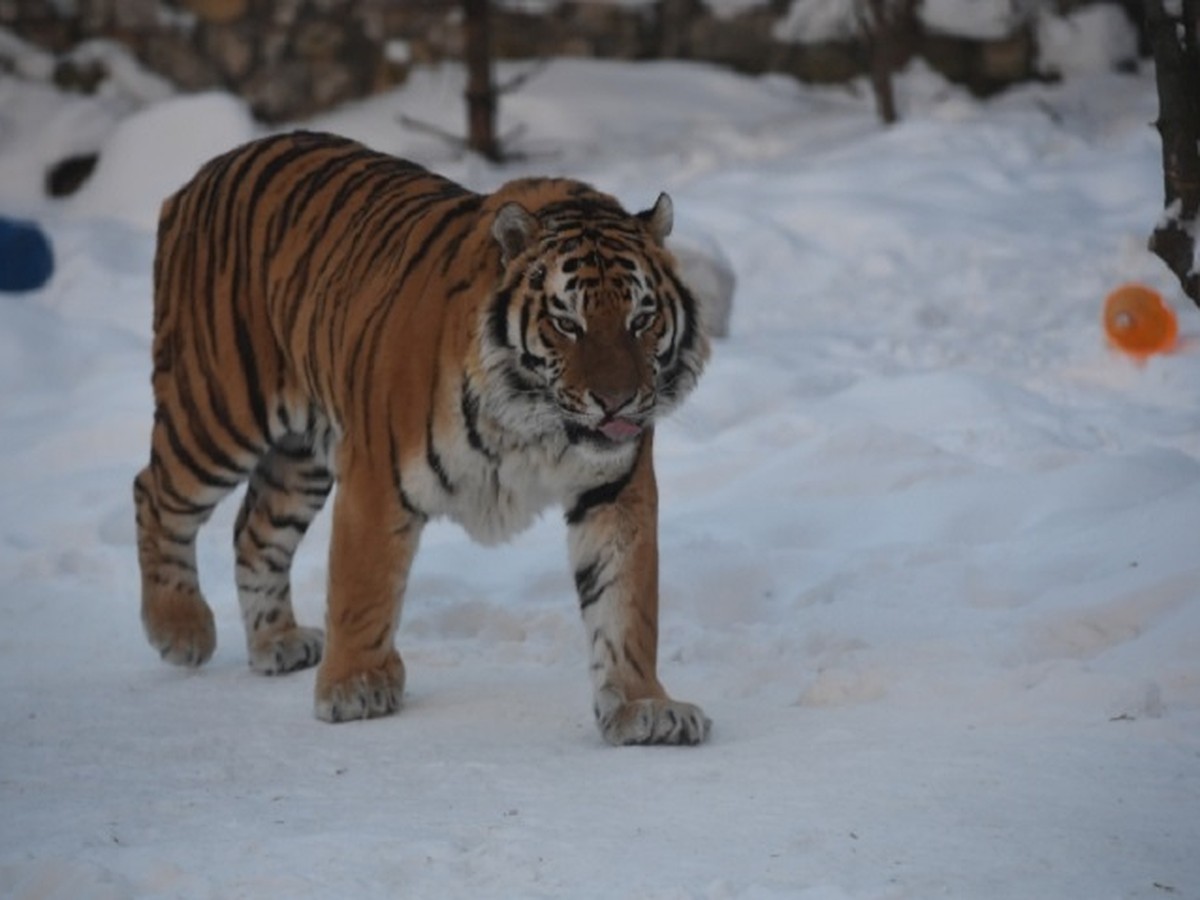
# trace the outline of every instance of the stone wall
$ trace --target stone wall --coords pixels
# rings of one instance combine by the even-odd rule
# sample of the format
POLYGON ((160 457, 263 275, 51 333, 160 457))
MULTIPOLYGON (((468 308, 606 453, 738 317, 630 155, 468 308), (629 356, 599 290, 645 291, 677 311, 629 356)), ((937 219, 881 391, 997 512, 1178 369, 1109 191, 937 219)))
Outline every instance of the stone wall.
MULTIPOLYGON (((296 119, 401 82, 412 65, 459 57, 463 43, 458 0, 0 0, 0 25, 51 51, 63 52, 90 36, 112 38, 128 45, 142 62, 186 91, 222 87, 244 96, 257 116, 266 121, 296 119)), ((498 57, 588 56, 630 59, 675 58, 710 61, 750 73, 775 71, 818 82, 842 81, 867 71, 867 50, 855 41, 802 45, 775 40, 771 30, 788 9, 790 0, 770 0, 732 19, 716 18, 702 0, 663 0, 638 8, 589 0, 565 1, 543 13, 522 12, 519 4, 494 3, 493 40, 498 57)), ((1035 42, 1030 27, 1018 27, 1013 34, 986 41, 916 31, 910 50, 952 79, 984 93, 1037 75, 1035 42)), ((1064 8, 1082 0, 1059 0, 1064 8)))
POLYGON ((267 121, 300 117, 394 83, 384 58, 386 7, 394 5, 380 0, 89 0, 0 0, 0 24, 45 49, 62 53, 86 38, 107 37, 127 45, 146 66, 187 91, 223 87, 245 97, 256 115, 267 121))

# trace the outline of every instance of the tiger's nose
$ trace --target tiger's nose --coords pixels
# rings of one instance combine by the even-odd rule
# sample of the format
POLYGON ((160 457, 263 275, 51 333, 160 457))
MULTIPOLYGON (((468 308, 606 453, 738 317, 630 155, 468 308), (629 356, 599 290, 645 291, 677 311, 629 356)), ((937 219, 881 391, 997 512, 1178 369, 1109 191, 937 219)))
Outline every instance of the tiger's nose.
POLYGON ((622 389, 610 389, 592 390, 591 395, 604 414, 611 415, 630 404, 636 395, 636 389, 620 388, 622 389))

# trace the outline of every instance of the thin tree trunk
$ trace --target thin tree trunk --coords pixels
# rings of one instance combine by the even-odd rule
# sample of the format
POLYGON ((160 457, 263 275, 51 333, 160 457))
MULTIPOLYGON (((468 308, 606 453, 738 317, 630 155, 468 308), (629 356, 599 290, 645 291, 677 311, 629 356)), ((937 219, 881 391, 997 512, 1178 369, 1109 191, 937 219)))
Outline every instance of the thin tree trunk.
POLYGON ((497 138, 495 124, 497 96, 492 77, 492 71, 489 0, 463 0, 465 35, 465 60, 467 71, 466 99, 468 116, 468 147, 491 161, 501 160, 501 152, 497 138))
POLYGON ((1184 292, 1200 306, 1200 256, 1197 252, 1200 224, 1200 0, 1146 0, 1146 25, 1154 57, 1160 110, 1157 126, 1161 136, 1164 180, 1164 212, 1149 241, 1149 248, 1163 260, 1179 280, 1184 292))
POLYGON ((870 51, 871 55, 870 66, 870 76, 876 103, 877 112, 881 121, 888 126, 898 121, 898 115, 896 107, 891 65, 886 53, 883 49, 877 46, 872 46, 870 51))
POLYGON ((869 57, 869 76, 876 102, 877 113, 884 124, 893 125, 899 118, 895 100, 893 75, 911 56, 915 25, 915 0, 860 0, 861 4, 858 12, 860 25, 869 57))

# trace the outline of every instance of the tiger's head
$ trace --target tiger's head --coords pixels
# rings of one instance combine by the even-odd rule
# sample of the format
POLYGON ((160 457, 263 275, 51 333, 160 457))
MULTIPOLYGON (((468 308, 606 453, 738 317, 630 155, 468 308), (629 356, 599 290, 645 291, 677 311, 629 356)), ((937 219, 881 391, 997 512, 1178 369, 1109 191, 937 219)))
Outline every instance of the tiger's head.
POLYGON ((708 341, 702 332, 696 302, 680 279, 664 242, 673 225, 673 204, 664 192, 651 209, 631 216, 614 199, 572 182, 571 192, 532 211, 514 200, 498 208, 490 232, 500 250, 502 275, 487 312, 483 338, 485 367, 502 383, 509 426, 535 436, 561 430, 572 443, 598 454, 630 444, 693 389, 708 355, 708 341))

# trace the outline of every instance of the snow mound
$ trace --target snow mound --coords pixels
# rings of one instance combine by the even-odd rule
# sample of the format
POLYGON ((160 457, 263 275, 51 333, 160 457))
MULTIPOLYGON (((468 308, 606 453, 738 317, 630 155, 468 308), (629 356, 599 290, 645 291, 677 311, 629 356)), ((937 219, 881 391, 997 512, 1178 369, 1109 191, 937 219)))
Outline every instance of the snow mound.
POLYGON ((155 230, 162 201, 192 177, 200 166, 214 156, 256 136, 259 132, 245 103, 226 94, 213 92, 178 97, 159 102, 123 120, 103 146, 95 172, 79 193, 69 200, 70 209, 78 215, 116 219, 147 232, 155 230))
POLYGON ((924 0, 918 6, 918 16, 927 28, 935 32, 978 40, 995 40, 1010 36, 1025 20, 1032 5, 1018 0, 924 0))
POLYGON ((1114 4, 1096 4, 1078 8, 1062 16, 1044 10, 1037 20, 1038 67, 1043 73, 1067 76, 1115 70, 1135 65, 1138 58, 1138 40, 1136 31, 1122 7, 1114 4))
POLYGON ((803 44, 809 44, 850 39, 858 35, 860 7, 852 0, 793 0, 785 15, 774 23, 771 34, 779 41, 803 44))

